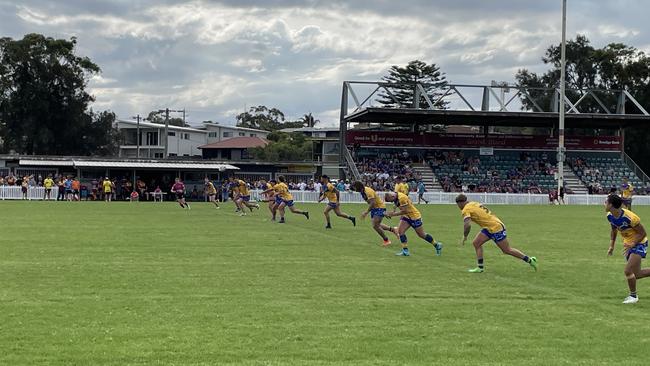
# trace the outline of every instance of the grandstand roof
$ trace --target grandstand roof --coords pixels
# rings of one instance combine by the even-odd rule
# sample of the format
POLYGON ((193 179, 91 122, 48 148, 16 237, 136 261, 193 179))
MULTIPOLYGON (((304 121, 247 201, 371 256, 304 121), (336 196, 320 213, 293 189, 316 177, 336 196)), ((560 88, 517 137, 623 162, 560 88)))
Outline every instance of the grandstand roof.
MULTIPOLYGON (((349 123, 386 123, 409 124, 433 124, 456 125, 497 126, 542 127, 552 127, 557 125, 559 114, 551 112, 508 112, 486 111, 446 110, 437 110, 402 108, 384 108, 368 107, 348 115, 345 120, 349 123)), ((571 113, 566 115, 566 128, 608 128, 631 127, 650 127, 650 116, 631 114, 589 114, 585 113, 577 114, 571 113)))

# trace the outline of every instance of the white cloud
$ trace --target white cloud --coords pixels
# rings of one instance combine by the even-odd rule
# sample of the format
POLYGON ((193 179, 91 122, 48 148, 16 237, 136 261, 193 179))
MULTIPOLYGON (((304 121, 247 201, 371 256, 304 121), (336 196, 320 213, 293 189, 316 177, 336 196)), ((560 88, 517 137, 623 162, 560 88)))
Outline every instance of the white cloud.
MULTIPOLYGON (((101 66, 103 73, 90 81, 91 90, 97 98, 94 108, 109 108, 126 117, 164 107, 187 108, 193 119, 231 120, 247 106, 263 104, 280 108, 288 115, 298 117, 309 111, 326 123, 337 123, 341 84, 345 80, 377 80, 393 64, 403 64, 416 58, 439 64, 450 81, 479 84, 497 80, 512 80, 517 68, 530 68, 537 72, 546 68, 540 60, 547 46, 559 41, 559 5, 532 0, 511 0, 496 2, 473 0, 411 0, 407 3, 380 1, 314 1, 282 0, 271 2, 258 0, 128 1, 93 2, 82 0, 23 0, 19 6, 9 0, 0 0, 0 32, 16 37, 32 31, 58 37, 77 36, 79 51, 101 66)), ((644 34, 646 1, 626 0, 624 11, 616 0, 595 8, 587 0, 577 0, 569 4, 569 35, 581 30, 599 46, 614 41, 628 43, 649 49, 650 39, 644 34)))

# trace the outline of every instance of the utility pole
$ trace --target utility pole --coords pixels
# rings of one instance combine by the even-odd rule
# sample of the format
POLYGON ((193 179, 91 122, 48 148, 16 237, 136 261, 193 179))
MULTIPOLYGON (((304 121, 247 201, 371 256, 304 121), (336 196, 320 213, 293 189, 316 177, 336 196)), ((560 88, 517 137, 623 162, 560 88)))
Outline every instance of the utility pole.
POLYGON ((164 141, 164 151, 163 158, 167 159, 168 155, 168 151, 169 143, 168 145, 169 133, 169 116, 170 112, 179 113, 183 113, 183 121, 185 124, 185 109, 181 110, 172 110, 168 108, 158 110, 158 113, 164 113, 165 115, 165 122, 164 137, 163 135, 164 141))
POLYGON ((138 116, 132 117, 132 118, 136 119, 137 123, 136 141, 137 151, 137 158, 140 158, 140 141, 141 137, 140 134, 140 122, 141 118, 139 114, 136 115, 138 116))
POLYGON ((163 157, 166 159, 168 156, 168 150, 169 122, 169 112, 170 112, 169 108, 165 108, 165 129, 164 136, 165 142, 164 149, 164 153, 163 157))
POLYGON ((562 0, 562 31, 561 54, 560 94, 560 98, 558 140, 558 150, 557 154, 558 166, 558 196, 564 184, 564 174, 565 148, 565 115, 566 69, 566 0, 562 0))

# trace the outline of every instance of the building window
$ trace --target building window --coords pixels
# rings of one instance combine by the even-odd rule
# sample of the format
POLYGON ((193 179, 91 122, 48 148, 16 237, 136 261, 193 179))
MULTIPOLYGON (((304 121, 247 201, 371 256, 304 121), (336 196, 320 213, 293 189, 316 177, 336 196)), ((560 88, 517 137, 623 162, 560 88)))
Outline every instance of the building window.
POLYGON ((156 152, 155 154, 154 152, 154 158, 163 158, 163 153, 160 153, 156 152))
POLYGON ((237 134, 241 137, 245 136, 246 134, 244 132, 240 132, 237 134))
POLYGON ((184 133, 183 135, 182 133, 182 138, 186 140, 189 140, 190 138, 190 134, 188 133, 184 133))
POLYGON ((168 132, 168 136, 176 136, 176 133, 174 132, 168 132))
POLYGON ((218 137, 218 133, 216 132, 209 132, 208 137, 213 138, 214 138, 218 137))
POLYGON ((147 132, 146 135, 146 144, 144 145, 153 146, 157 146, 158 144, 158 133, 156 132, 147 132))
POLYGON ((223 132, 223 136, 224 138, 227 137, 233 137, 233 133, 231 132, 223 132))
POLYGON ((251 132, 250 137, 257 137, 257 134, 253 133, 252 134, 251 132))
POLYGON ((178 155, 175 153, 169 153, 169 155, 168 153, 169 157, 175 157, 178 155))

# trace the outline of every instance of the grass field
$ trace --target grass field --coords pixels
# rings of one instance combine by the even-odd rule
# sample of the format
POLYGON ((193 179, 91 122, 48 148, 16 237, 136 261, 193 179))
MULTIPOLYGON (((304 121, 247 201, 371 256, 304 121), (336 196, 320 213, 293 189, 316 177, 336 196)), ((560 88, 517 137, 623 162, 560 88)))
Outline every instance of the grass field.
MULTIPOLYGON (((310 209, 313 220, 290 214, 284 227, 270 222, 264 210, 247 217, 235 216, 232 203, 218 211, 207 204, 195 204, 189 213, 172 204, 0 202, 2 233, 0 245, 0 365, 468 365, 647 364, 650 299, 650 281, 639 281, 640 304, 627 307, 620 303, 627 294, 620 243, 615 257, 606 257, 610 230, 601 207, 492 206, 493 211, 505 221, 512 244, 540 260, 540 271, 536 273, 523 262, 504 256, 491 244, 486 249, 486 273, 465 273, 476 264, 472 247, 457 245, 463 226, 456 206, 423 206, 425 228, 446 245, 442 257, 436 257, 430 247, 410 232, 412 258, 394 257, 397 245, 384 250, 366 220, 353 229, 348 221, 333 218, 334 230, 324 231, 321 205, 298 205, 310 209)), ((347 204, 343 209, 358 214, 364 206, 347 204)), ((650 221, 650 208, 641 207, 636 212, 650 221)))

